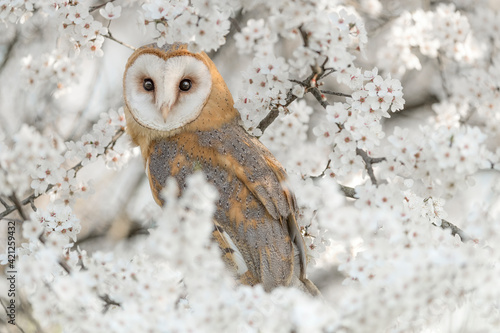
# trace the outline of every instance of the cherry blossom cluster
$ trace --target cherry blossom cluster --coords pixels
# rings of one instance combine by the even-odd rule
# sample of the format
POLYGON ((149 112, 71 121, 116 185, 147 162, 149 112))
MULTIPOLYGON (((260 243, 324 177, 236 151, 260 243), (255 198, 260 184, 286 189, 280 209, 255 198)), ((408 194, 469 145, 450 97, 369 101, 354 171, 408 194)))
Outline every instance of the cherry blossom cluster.
MULTIPOLYGON (((348 75, 352 86, 355 90, 350 97, 346 99, 346 103, 337 102, 326 107, 326 122, 322 122, 312 129, 317 138, 317 144, 334 148, 329 157, 332 162, 330 167, 335 175, 342 177, 365 168, 363 162, 356 149, 371 151, 380 144, 380 140, 385 136, 381 123, 381 119, 390 117, 388 110, 397 111, 403 107, 404 102, 401 83, 389 76, 385 79, 381 77, 376 69, 372 71, 367 71, 360 75, 348 75)), ((342 80, 345 76, 342 72, 337 79, 342 80)))
MULTIPOLYGON (((321 332, 496 331, 500 324, 498 312, 499 287, 500 233, 498 206, 500 195, 499 106, 500 46, 500 7, 493 1, 451 1, 446 4, 430 1, 421 10, 411 1, 397 2, 403 12, 395 15, 390 1, 367 0, 351 1, 264 0, 248 1, 158 1, 0 1, 0 24, 12 25, 34 19, 58 31, 57 38, 42 41, 59 49, 25 58, 22 63, 0 58, 0 75, 3 65, 24 67, 23 79, 52 98, 54 90, 64 91, 79 78, 81 58, 72 56, 78 52, 91 56, 85 61, 98 62, 93 56, 103 56, 102 43, 121 42, 111 34, 123 11, 136 12, 147 39, 156 38, 158 43, 187 42, 192 50, 217 50, 231 37, 238 54, 238 70, 248 63, 235 104, 241 114, 244 126, 259 137, 288 171, 288 185, 296 196, 298 220, 308 251, 309 274, 322 290, 325 299, 314 299, 292 288, 278 288, 266 294, 261 286, 239 286, 226 271, 216 244, 212 241, 214 204, 218 194, 201 173, 188 177, 183 187, 170 179, 161 195, 166 205, 157 212, 137 213, 150 234, 87 248, 81 228, 92 224, 79 213, 91 208, 84 203, 75 205, 75 198, 111 188, 105 184, 90 185, 77 178, 78 171, 101 158, 106 162, 92 165, 117 171, 134 155, 121 138, 125 125, 123 110, 107 112, 80 140, 65 143, 52 130, 22 125, 12 137, 0 133, 0 208, 14 213, 16 199, 24 202, 22 218, 31 217, 22 223, 23 246, 18 247, 19 287, 33 311, 25 317, 45 331, 91 332, 220 332, 321 332), (402 83, 392 77, 411 73, 403 85, 418 92, 404 92, 410 104, 424 91, 430 94, 419 107, 427 109, 426 118, 418 123, 411 107, 394 117, 404 104, 402 83), (324 270, 326 278, 314 280, 315 267, 324 270), (469 192, 477 182, 489 183, 476 193, 469 192), (462 197, 459 215, 449 207, 462 197), (414 69, 427 69, 423 77, 413 78, 414 69), (271 118, 271 125, 260 125, 271 118)), ((130 198, 124 211, 130 210, 145 197, 140 195, 130 198)), ((0 256, 0 264, 7 263, 5 254, 0 256)), ((102 203, 107 210, 110 200, 102 203)))
POLYGON ((95 20, 93 15, 89 11, 88 5, 84 3, 79 3, 75 4, 69 4, 61 8, 58 12, 60 21, 59 26, 59 30, 61 33, 66 35, 66 39, 72 44, 76 53, 83 51, 83 53, 93 56, 102 57, 103 54, 102 47, 104 40, 103 34, 104 35, 108 34, 108 29, 99 21, 95 20))
POLYGON ((403 13, 392 25, 391 32, 387 37, 387 47, 380 49, 378 53, 381 67, 397 74, 403 74, 408 70, 415 69, 420 70, 422 66, 417 54, 413 51, 418 48, 421 54, 433 58, 439 55, 461 62, 470 63, 478 58, 478 45, 475 44, 467 17, 457 10, 454 4, 439 4, 435 11, 424 11, 420 9, 412 13, 408 12, 403 13))
POLYGON ((61 175, 60 167, 64 160, 56 147, 60 139, 56 136, 46 137, 41 135, 35 128, 24 125, 14 137, 12 141, 8 143, 4 137, 0 145, 0 194, 7 196, 14 194, 24 195, 32 188, 38 193, 44 192, 47 188, 49 184, 53 184, 59 180, 61 175))
POLYGON ((5 22, 15 23, 19 22, 23 23, 32 16, 35 6, 36 1, 33 0, 29 1, 16 1, 2 0, 0 3, 0 21, 5 22))
MULTIPOLYGON (((37 156, 36 168, 31 173, 31 187, 37 196, 46 192, 50 189, 52 201, 61 202, 67 205, 71 203, 77 198, 91 193, 89 186, 84 182, 78 182, 76 178, 76 168, 65 169, 62 162, 78 161, 79 165, 84 166, 96 160, 98 156, 104 155, 108 166, 115 168, 119 168, 132 155, 128 149, 120 151, 113 149, 105 149, 111 142, 114 136, 118 130, 123 131, 125 127, 125 117, 123 113, 123 109, 116 111, 112 110, 108 113, 103 113, 98 123, 94 125, 93 132, 86 134, 82 137, 82 141, 73 142, 73 141, 66 142, 67 150, 64 152, 54 149, 53 142, 38 135, 37 138, 39 142, 37 148, 42 148, 41 152, 50 152, 45 156, 37 156)), ((30 151, 36 156, 37 152, 35 147, 30 147, 30 151)))
POLYGON ((32 212, 31 221, 27 222, 25 227, 23 227, 23 236, 28 239, 36 240, 41 235, 47 238, 54 234, 65 236, 74 241, 76 241, 76 235, 80 232, 81 228, 79 221, 73 213, 71 208, 65 205, 56 205, 52 204, 44 210, 40 209, 33 213, 32 212))
POLYGON ((149 236, 141 239, 132 248, 107 252, 95 252, 91 255, 52 235, 58 232, 62 234, 64 229, 56 229, 60 221, 61 226, 78 225, 69 207, 55 206, 43 212, 37 212, 27 224, 26 236, 29 240, 19 251, 19 266, 23 270, 22 283, 33 307, 34 316, 42 327, 62 327, 77 332, 120 332, 132 330, 148 331, 179 330, 205 331, 218 330, 259 330, 288 331, 295 328, 309 329, 324 327, 333 320, 327 314, 328 306, 293 289, 278 289, 268 294, 261 287, 235 286, 225 269, 216 244, 209 239, 213 228, 212 219, 217 193, 213 187, 207 183, 203 174, 199 173, 189 177, 181 196, 175 180, 170 179, 162 194, 166 204, 149 236), (301 309, 305 310, 305 304, 314 309, 310 322, 297 320, 295 313, 301 309), (43 244, 39 238, 41 225, 51 230, 43 244), (66 269, 62 268, 55 258, 63 261, 66 269), (151 251, 149 256, 142 254, 145 250, 151 251))
POLYGON ((276 33, 272 33, 271 30, 263 19, 255 20, 256 19, 251 19, 246 22, 247 25, 238 33, 236 33, 234 37, 236 42, 236 46, 240 54, 249 54, 254 53, 259 57, 263 57, 267 54, 272 53, 272 48, 277 39, 276 33))
MULTIPOLYGON (((111 109, 109 113, 102 113, 98 122, 93 127, 91 132, 82 136, 81 140, 76 142, 70 141, 66 143, 68 149, 65 155, 66 159, 71 160, 76 160, 81 161, 82 166, 84 166, 95 161, 97 157, 106 153, 108 145, 112 142, 113 137, 116 133, 118 129, 122 131, 125 129, 125 118, 123 108, 121 108, 117 111, 111 109)), ((121 157, 126 157, 128 156, 125 152, 121 157)))
POLYGON ((23 69, 22 73, 26 82, 25 89, 34 89, 32 88, 54 91, 56 97, 68 91, 69 88, 74 85, 79 75, 79 71, 74 60, 63 54, 58 51, 55 51, 49 54, 43 54, 34 58, 32 54, 22 59, 23 69))
POLYGON ((324 157, 327 152, 324 147, 319 147, 308 140, 310 128, 310 117, 313 112, 313 108, 307 104, 305 100, 300 100, 293 103, 287 108, 288 114, 278 118, 270 125, 260 139, 279 161, 281 161, 286 169, 290 173, 297 173, 303 175, 317 175, 321 173, 327 163, 327 159, 324 157), (310 151, 309 158, 303 159, 302 155, 297 153, 298 149, 300 151, 310 151), (288 143, 292 141, 296 143, 293 147, 288 143))
POLYGON ((225 36, 229 31, 229 17, 238 6, 237 2, 227 1, 226 0, 213 2, 203 1, 191 1, 183 0, 179 1, 151 0, 142 5, 145 25, 153 24, 160 35, 157 37, 156 42, 159 46, 176 42, 188 43, 189 49, 196 52, 204 50, 205 51, 215 50, 225 43, 225 36))
POLYGON ((429 127, 422 128, 418 135, 410 136, 408 129, 395 128, 393 134, 387 139, 390 143, 390 154, 394 157, 383 167, 388 170, 386 175, 393 174, 414 179, 416 186, 422 186, 425 190, 438 195, 453 195, 471 185, 471 176, 481 169, 489 169, 497 158, 493 153, 488 150, 485 144, 486 137, 479 128, 466 126, 458 128, 450 128, 441 126, 429 127))
MULTIPOLYGON (((497 268, 488 264, 492 260, 482 246, 477 246, 472 242, 463 242, 458 235, 450 237, 450 229, 436 228, 447 215, 443 210, 444 200, 418 196, 413 191, 412 182, 405 181, 376 186, 369 184, 356 187, 357 199, 355 203, 356 210, 345 206, 336 210, 336 218, 329 219, 333 240, 345 246, 345 251, 338 257, 340 261, 339 270, 345 274, 345 294, 341 301, 341 316, 348 327, 356 331, 367 325, 376 331, 405 331, 417 329, 422 325, 421 318, 426 318, 427 323, 436 322, 456 304, 463 302, 469 297, 473 300, 469 310, 472 317, 476 315, 488 318, 484 326, 492 328, 499 320, 491 314, 491 304, 481 296, 492 286, 490 279, 497 274, 497 268), (470 278, 477 273, 482 278, 476 279, 470 278)), ((491 233, 495 240, 498 235, 496 231, 491 233)))
POLYGON ((265 58, 255 58, 252 67, 243 74, 245 81, 244 91, 244 96, 240 96, 234 105, 240 112, 245 127, 256 135, 262 134, 256 127, 272 108, 277 108, 281 111, 284 111, 284 106, 286 103, 287 95, 292 85, 289 79, 288 71, 289 65, 286 63, 284 58, 277 58, 273 56, 269 56, 265 58))

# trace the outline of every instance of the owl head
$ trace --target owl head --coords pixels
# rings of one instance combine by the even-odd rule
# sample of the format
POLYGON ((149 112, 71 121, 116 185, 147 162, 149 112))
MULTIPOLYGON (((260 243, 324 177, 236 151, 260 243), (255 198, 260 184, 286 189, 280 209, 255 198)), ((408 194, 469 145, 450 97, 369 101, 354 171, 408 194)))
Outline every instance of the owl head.
POLYGON ((233 107, 233 99, 224 81, 212 61, 204 52, 193 53, 188 50, 186 45, 177 43, 160 48, 155 44, 146 45, 138 49, 130 56, 125 69, 123 83, 127 129, 134 142, 142 146, 154 139, 171 136, 182 131, 210 129, 234 118, 238 114, 233 107))

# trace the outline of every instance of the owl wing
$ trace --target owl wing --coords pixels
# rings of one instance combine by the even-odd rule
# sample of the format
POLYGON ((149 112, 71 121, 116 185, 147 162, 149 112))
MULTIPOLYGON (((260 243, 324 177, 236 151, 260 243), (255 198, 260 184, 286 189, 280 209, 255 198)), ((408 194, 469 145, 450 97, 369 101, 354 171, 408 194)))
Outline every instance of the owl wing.
POLYGON ((151 188, 157 201, 161 204, 162 200, 159 194, 169 176, 175 176, 182 190, 187 176, 200 169, 206 174, 207 180, 219 190, 220 195, 214 217, 215 223, 214 237, 223 251, 223 257, 242 279, 251 282, 262 282, 266 291, 278 286, 290 284, 294 268, 294 243, 298 250, 300 266, 300 277, 305 279, 305 247, 295 219, 296 206, 294 197, 286 184, 286 174, 281 166, 264 146, 235 123, 229 123, 218 129, 213 130, 181 133, 172 137, 153 142, 147 164, 151 188))

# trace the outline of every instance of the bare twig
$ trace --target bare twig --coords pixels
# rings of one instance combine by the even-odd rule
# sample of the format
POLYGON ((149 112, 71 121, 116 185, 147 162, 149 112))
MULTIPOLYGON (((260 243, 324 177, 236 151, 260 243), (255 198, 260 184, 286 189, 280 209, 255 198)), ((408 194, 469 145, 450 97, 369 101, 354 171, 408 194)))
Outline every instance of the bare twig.
POLYGON ((365 164, 365 167, 372 183, 372 184, 376 185, 378 184, 375 176, 374 173, 372 165, 383 161, 387 159, 383 158, 373 158, 369 156, 368 155, 364 150, 357 148, 356 147, 356 152, 363 160, 365 164))
POLYGON ((112 36, 111 32, 108 29, 108 33, 107 35, 103 35, 103 37, 107 38, 114 41, 115 42, 126 47, 135 51, 137 48, 121 41, 116 39, 116 38, 112 36))
POLYGON ((327 90, 320 90, 321 93, 330 95, 334 95, 344 97, 352 97, 351 95, 338 92, 331 91, 327 90))
POLYGON ((99 298, 103 301, 105 302, 104 309, 103 308, 103 313, 106 313, 111 305, 120 306, 121 306, 121 304, 113 300, 106 294, 104 295, 100 295, 99 298))
POLYGON ((19 201, 15 193, 13 193, 10 197, 11 200, 14 204, 15 209, 19 212, 20 215, 23 220, 27 220, 27 217, 22 207, 23 206, 19 201))
POLYGON ((10 206, 7 202, 5 202, 0 196, 0 203, 6 208, 10 206))
MULTIPOLYGON (((7 316, 9 315, 8 309, 7 308, 4 303, 2 299, 0 297, 0 303, 4 309, 7 316)), ((24 329, 22 329, 14 320, 14 326, 16 326, 19 330, 20 331, 23 333, 25 333, 24 329)))
POLYGON ((309 45, 309 38, 308 33, 304 30, 302 25, 298 28, 301 35, 303 41, 304 47, 308 47, 309 45))
POLYGON ((324 108, 326 108, 329 104, 327 100, 326 99, 325 95, 321 93, 319 89, 314 87, 309 90, 316 99, 322 106, 324 108))

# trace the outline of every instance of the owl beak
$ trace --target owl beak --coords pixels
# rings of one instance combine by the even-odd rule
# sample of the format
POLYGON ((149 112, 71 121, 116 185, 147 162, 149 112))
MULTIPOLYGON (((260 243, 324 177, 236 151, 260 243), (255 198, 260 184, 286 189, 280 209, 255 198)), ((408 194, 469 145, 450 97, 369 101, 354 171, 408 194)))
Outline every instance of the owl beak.
POLYGON ((168 114, 169 114, 170 110, 170 106, 165 104, 161 107, 160 111, 161 109, 162 116, 165 122, 166 122, 168 114))

